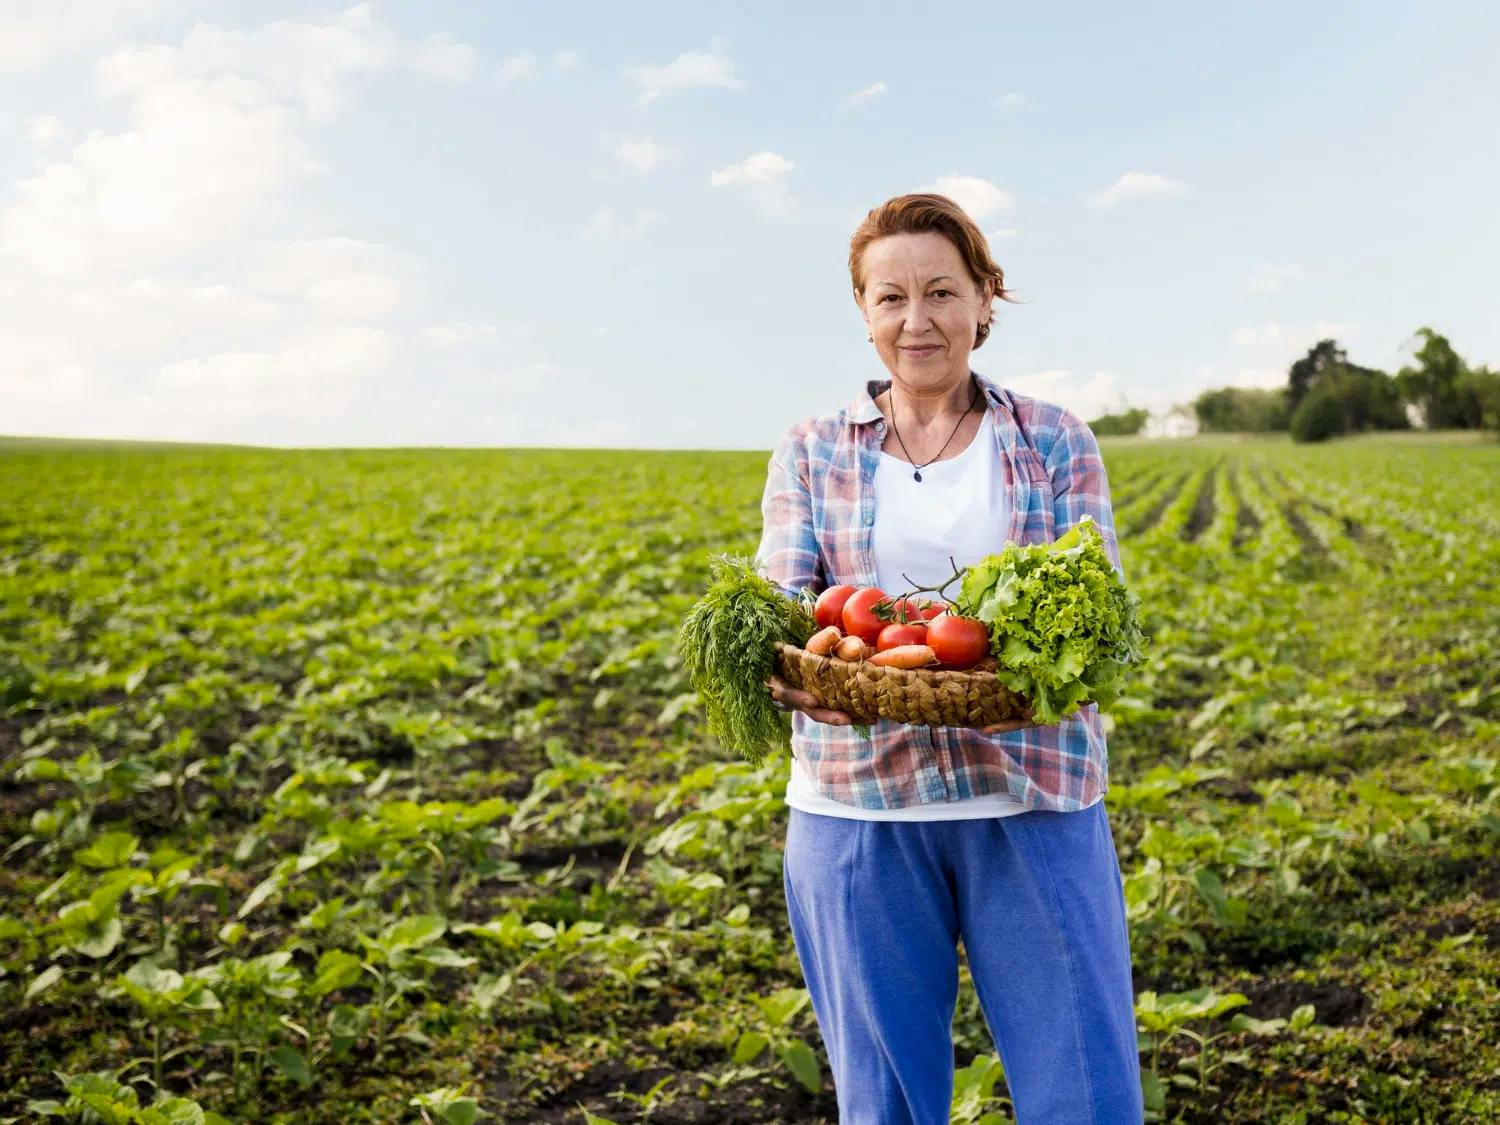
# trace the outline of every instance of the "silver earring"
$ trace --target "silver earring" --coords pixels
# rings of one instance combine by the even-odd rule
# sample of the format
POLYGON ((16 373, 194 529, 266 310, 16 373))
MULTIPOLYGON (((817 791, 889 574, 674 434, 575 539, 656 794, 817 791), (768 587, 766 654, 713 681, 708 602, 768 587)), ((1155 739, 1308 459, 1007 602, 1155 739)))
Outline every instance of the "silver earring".
POLYGON ((867 341, 872 342, 873 342, 873 335, 871 334, 867 334, 867 341))

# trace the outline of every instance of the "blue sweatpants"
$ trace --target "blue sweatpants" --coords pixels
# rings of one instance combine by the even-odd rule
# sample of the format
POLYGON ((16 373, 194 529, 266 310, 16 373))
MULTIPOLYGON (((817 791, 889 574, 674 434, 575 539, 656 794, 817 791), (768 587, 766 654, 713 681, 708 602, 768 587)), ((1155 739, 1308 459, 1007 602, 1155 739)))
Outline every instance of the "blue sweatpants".
POLYGON ((939 821, 875 821, 813 814, 789 807, 783 881, 795 946, 831 1063, 842 1125, 948 1125, 954 1080, 952 1025, 958 986, 957 940, 962 937, 978 998, 1001 1059, 1019 1125, 1138 1125, 1144 1118, 1123 883, 1103 800, 1076 813, 1039 810, 1003 817, 939 821))

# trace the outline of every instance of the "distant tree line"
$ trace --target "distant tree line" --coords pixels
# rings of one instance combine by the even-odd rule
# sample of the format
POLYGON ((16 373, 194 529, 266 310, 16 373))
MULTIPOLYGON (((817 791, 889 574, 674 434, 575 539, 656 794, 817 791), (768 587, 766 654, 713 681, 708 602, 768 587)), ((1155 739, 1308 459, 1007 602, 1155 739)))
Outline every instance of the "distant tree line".
POLYGON ((1130 408, 1114 414, 1105 414, 1087 423, 1097 436, 1127 436, 1139 434, 1148 421, 1149 411, 1145 408, 1130 408))
POLYGON ((1345 351, 1331 339, 1321 340, 1290 366, 1286 388, 1274 389, 1227 387, 1202 392, 1192 403, 1201 432, 1289 431, 1296 441, 1314 441, 1349 432, 1410 429, 1414 421, 1427 428, 1500 429, 1500 373, 1485 366, 1469 367, 1442 335, 1425 326, 1416 333, 1424 340, 1411 365, 1403 366, 1395 375, 1349 362, 1345 351))

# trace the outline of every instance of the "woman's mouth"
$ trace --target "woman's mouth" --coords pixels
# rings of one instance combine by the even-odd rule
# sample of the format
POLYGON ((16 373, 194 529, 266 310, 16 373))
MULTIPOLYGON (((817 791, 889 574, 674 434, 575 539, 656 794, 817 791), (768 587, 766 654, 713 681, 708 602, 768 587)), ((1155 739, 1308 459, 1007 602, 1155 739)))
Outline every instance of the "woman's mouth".
POLYGON ((913 358, 924 358, 934 354, 940 349, 940 346, 934 345, 926 347, 903 347, 902 350, 909 356, 913 358))

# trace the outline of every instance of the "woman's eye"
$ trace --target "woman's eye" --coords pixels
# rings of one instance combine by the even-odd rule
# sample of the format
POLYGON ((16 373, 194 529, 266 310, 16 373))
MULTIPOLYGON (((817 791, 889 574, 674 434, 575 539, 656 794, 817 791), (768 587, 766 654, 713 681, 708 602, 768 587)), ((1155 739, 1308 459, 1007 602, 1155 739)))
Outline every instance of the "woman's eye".
POLYGON ((885 303, 885 301, 892 299, 897 299, 894 294, 889 294, 881 298, 881 303, 885 303))
POLYGON ((939 289, 941 290, 935 291, 935 295, 938 294, 945 294, 952 295, 950 291, 943 289, 939 289))

